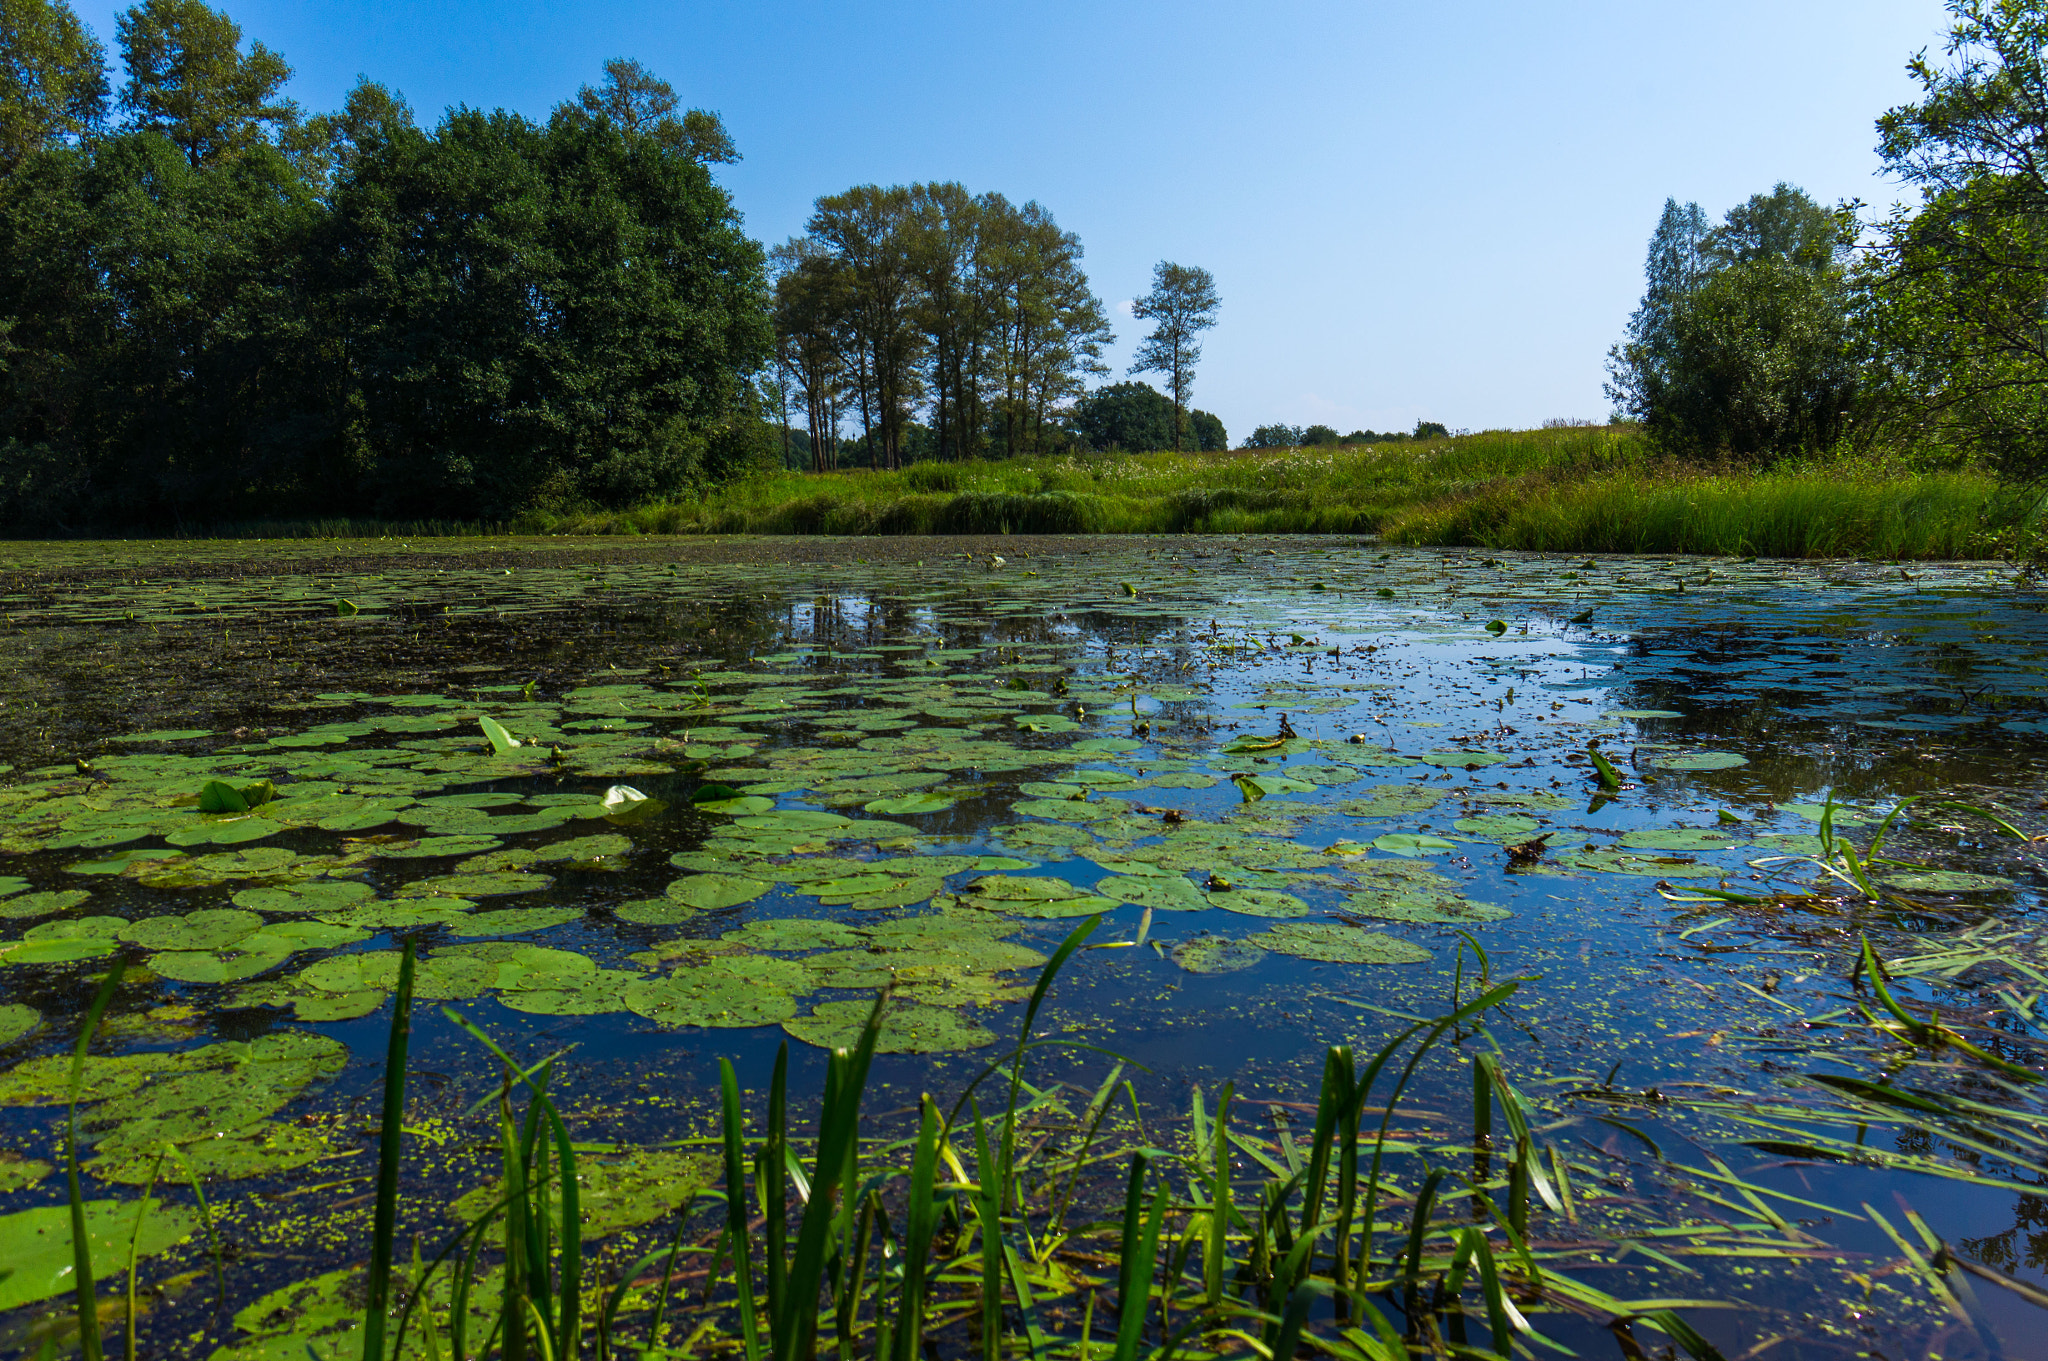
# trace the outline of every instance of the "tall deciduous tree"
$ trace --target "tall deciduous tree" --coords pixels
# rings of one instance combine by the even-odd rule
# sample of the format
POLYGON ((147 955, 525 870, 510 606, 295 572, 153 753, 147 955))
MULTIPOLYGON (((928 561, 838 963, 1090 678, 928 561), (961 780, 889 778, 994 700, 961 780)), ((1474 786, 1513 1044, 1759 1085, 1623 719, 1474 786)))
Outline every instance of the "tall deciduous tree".
POLYGON ((648 136, 668 149, 701 163, 734 163, 742 158, 717 113, 692 108, 677 116, 680 100, 671 84, 655 75, 637 60, 614 58, 604 63, 604 80, 599 86, 582 86, 577 103, 587 112, 606 116, 627 133, 648 136))
POLYGON ((128 79, 119 96, 133 130, 160 132, 183 151, 193 166, 205 165, 295 126, 300 119, 296 105, 278 94, 293 72, 283 57, 258 42, 242 53, 240 25, 198 0, 144 0, 117 18, 117 37, 128 79))
POLYGON ((1205 269, 1162 261, 1155 266, 1152 289, 1146 296, 1133 302, 1132 316, 1155 325, 1139 346, 1130 373, 1158 372, 1164 374, 1175 406, 1174 447, 1177 453, 1184 448, 1185 411, 1191 398, 1194 370, 1201 356, 1200 333, 1216 324, 1220 301, 1212 275, 1205 269))
POLYGON ((97 128, 104 117, 108 94, 104 49, 63 0, 0 0, 0 174, 12 168, 33 152, 52 143, 78 138, 97 128))
POLYGON ((1698 207, 1668 201, 1648 253, 1646 298, 1631 319, 1627 339, 1610 351, 1609 395, 1623 413, 1640 420, 1659 443, 1677 453, 1765 457, 1830 445, 1843 435, 1859 398, 1858 374, 1851 355, 1843 220, 1792 186, 1782 183, 1732 209, 1721 226, 1706 230, 1698 207))
POLYGON ((2048 191, 2048 9, 2022 0, 1949 0, 1950 24, 1943 65, 1917 55, 1907 67, 1920 86, 1918 101, 1891 110, 1879 120, 1880 150, 1887 171, 1919 189, 1919 203, 1899 206, 1879 227, 1879 248, 1868 276, 1862 317, 1889 372, 1890 396, 1930 434, 1967 448, 1989 452, 2012 470, 2037 474, 2048 467, 2048 191))

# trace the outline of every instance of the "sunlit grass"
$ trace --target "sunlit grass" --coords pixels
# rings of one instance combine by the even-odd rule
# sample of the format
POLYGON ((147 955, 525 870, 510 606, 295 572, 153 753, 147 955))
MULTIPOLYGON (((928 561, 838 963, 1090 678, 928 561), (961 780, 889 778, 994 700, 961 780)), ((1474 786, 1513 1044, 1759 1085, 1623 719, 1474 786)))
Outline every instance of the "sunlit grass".
POLYGON ((1309 533, 1377 534, 1398 544, 1569 552, 1688 553, 1796 558, 1838 556, 1924 559, 2039 556, 2043 539, 2041 495, 1971 471, 1926 472, 1844 456, 1789 470, 1700 470, 1661 460, 1632 429, 1611 427, 1492 432, 1427 443, 1193 454, 1084 455, 917 465, 900 472, 772 473, 625 512, 528 515, 515 528, 542 533, 884 535, 918 534, 1309 533))

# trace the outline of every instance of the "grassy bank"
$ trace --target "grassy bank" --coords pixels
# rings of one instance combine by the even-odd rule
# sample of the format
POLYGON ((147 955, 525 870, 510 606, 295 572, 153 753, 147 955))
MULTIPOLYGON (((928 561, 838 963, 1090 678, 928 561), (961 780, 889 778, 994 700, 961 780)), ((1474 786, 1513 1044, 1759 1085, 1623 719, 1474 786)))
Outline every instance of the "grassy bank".
POLYGON ((1969 470, 1925 473, 1859 459, 1765 473, 1688 470, 1657 459, 1635 433, 1619 427, 1482 433, 1430 443, 1200 454, 1084 455, 914 466, 901 472, 774 473, 626 512, 528 515, 514 527, 528 533, 884 535, 1098 533, 1372 533, 1402 544, 1558 551, 1927 558, 2038 556, 2043 537, 2041 496, 1969 470))

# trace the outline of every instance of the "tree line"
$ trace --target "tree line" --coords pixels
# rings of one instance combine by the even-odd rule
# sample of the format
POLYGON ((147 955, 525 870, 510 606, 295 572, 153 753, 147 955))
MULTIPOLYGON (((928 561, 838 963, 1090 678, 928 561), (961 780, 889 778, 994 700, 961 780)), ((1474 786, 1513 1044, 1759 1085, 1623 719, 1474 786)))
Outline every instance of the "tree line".
MULTIPOLYGON (((804 233, 774 248, 777 396, 785 411, 800 417, 810 465, 821 472, 838 468, 843 426, 854 425, 861 464, 896 469, 914 458, 963 459, 1034 453, 1081 443, 1097 448, 1183 448, 1192 431, 1190 400, 1201 331, 1213 325, 1219 304, 1212 278, 1200 268, 1161 262, 1151 291, 1133 305, 1134 316, 1154 323, 1132 371, 1165 373, 1172 399, 1142 385, 1118 384, 1086 396, 1088 379, 1109 373, 1101 355, 1114 336, 1106 311, 1081 266, 1083 245, 1041 205, 945 182, 856 188, 817 199, 804 233), (1164 422, 1140 389, 1165 406, 1164 422)), ((1194 437, 1222 439, 1220 422, 1209 415, 1194 437)), ((785 443, 796 437, 785 415, 785 443)))
POLYGON ((1977 459, 2025 477, 2048 472, 2048 172, 2040 153, 2048 138, 2048 7, 2039 0, 1948 0, 1950 24, 1941 61, 1921 54, 1908 63, 1919 96, 1877 120, 1882 168, 1917 194, 1872 220, 1853 202, 1827 209, 1788 183, 1756 195, 1712 223, 1698 205, 1668 200, 1649 247, 1644 298, 1609 357, 1608 394, 1622 418, 1637 420, 1660 446, 1677 455, 1759 461, 1833 448, 1908 447, 1977 459))
POLYGON ((290 65, 200 0, 141 0, 116 21, 121 84, 108 80, 106 52, 64 3, 3 0, 0 60, 0 522, 55 531, 90 524, 320 514, 494 518, 546 503, 618 504, 661 494, 754 459, 766 438, 753 377, 773 354, 764 257, 707 167, 738 155, 714 114, 681 108, 673 90, 636 63, 621 60, 542 121, 460 107, 423 129, 399 95, 364 79, 336 113, 308 115, 281 94, 290 65))

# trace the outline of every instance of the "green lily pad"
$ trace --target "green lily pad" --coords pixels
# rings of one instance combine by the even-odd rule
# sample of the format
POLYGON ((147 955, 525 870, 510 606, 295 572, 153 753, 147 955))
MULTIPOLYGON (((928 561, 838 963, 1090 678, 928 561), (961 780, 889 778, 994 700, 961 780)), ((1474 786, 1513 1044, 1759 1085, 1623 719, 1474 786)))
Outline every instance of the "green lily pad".
POLYGON ((865 936, 858 929, 833 921, 797 918, 782 918, 753 921, 726 933, 720 938, 756 949, 780 951, 801 951, 850 948, 861 944, 865 936))
POLYGON ((1266 958, 1268 952, 1254 943, 1212 936, 1200 936, 1179 942, 1168 951, 1168 958, 1187 972, 1202 975, 1225 974, 1249 968, 1266 958))
POLYGON ((1465 751, 1434 751, 1417 756, 1415 760, 1421 763, 1446 768, 1460 768, 1485 767, 1504 763, 1513 758, 1503 753, 1465 751))
POLYGON ((2016 887, 2012 880, 1993 875, 1956 871, 1935 870, 1884 875, 1880 880, 1885 886, 1909 893, 1964 894, 2009 891, 2016 887))
POLYGON ((626 971, 598 970, 580 974, 536 974, 522 981, 519 986, 500 991, 498 1001, 511 1009, 539 1015, 589 1015, 628 1011, 626 992, 631 985, 644 979, 643 975, 626 971))
POLYGON ((1311 911, 1301 899, 1282 892, 1252 888, 1233 888, 1225 891, 1212 890, 1207 896, 1207 903, 1212 906, 1243 915, 1273 918, 1303 916, 1311 911))
POLYGON ((1678 755, 1653 757, 1651 763, 1657 768, 1678 771, 1711 771, 1729 769, 1747 765, 1748 758, 1735 753, 1725 752, 1701 752, 1678 755))
POLYGON ((790 993, 763 986, 749 970, 728 965, 742 965, 750 961, 715 960, 697 967, 684 969, 664 978, 639 980, 625 988, 627 1009, 665 1025, 716 1028, 742 1028, 779 1023, 796 1015, 796 1001, 790 993))
POLYGON ((263 927, 263 918, 257 913, 233 908, 201 910, 174 917, 160 917, 130 924, 120 931, 118 938, 150 949, 180 951, 210 951, 229 947, 263 927))
POLYGON ((1167 911, 1199 911, 1210 904, 1190 880, 1176 876, 1162 877, 1112 876, 1100 880, 1093 888, 1097 894, 1120 901, 1167 911))
POLYGON ((0 1003, 0 1045, 9 1044, 29 1033, 41 1024, 41 1014, 34 1008, 22 1003, 0 1003))
MULTIPOLYGON (((576 1160, 581 1235, 586 1242, 664 1217, 690 1201, 698 1191, 717 1182, 723 1169, 716 1155, 692 1150, 620 1150, 613 1152, 581 1151, 576 1160)), ((502 1182, 494 1182, 465 1194, 447 1208, 457 1224, 469 1224, 490 1210, 503 1196, 502 1182)))
POLYGON ((957 800, 938 793, 921 792, 913 794, 878 799, 863 805, 865 812, 884 816, 925 815, 948 811, 957 805, 957 800))
POLYGON ((1413 857, 1430 855, 1457 850, 1457 844, 1444 838, 1418 833, 1388 833, 1375 838, 1372 843, 1375 848, 1385 853, 1413 857))
POLYGON ((583 911, 575 908, 527 908, 523 909, 504 909, 464 915, 449 924, 451 933, 460 937, 519 934, 549 929, 582 919, 583 911))
POLYGON ((1458 819, 1453 825, 1455 830, 1468 835, 1506 842, 1525 840, 1540 831, 1540 824, 1534 820, 1517 815, 1493 814, 1458 819))
POLYGON ((19 894, 0 901, 0 919, 27 919, 69 910, 87 901, 92 896, 89 890, 59 890, 19 894))
POLYGON ((374 897, 375 891, 369 884, 353 880, 315 880, 279 887, 251 888, 238 891, 231 900, 236 906, 254 911, 276 913, 311 913, 335 911, 364 902, 374 897))
POLYGON ((774 884, 764 880, 729 874, 697 874, 670 882, 665 893, 671 900, 701 911, 720 910, 754 900, 770 890, 774 884))
POLYGON ((1639 829, 1631 831, 1620 838, 1617 844, 1623 848, 1643 850, 1722 850, 1741 845, 1739 841, 1713 829, 1695 828, 1672 829, 1639 829))
POLYGON ((1512 911, 1495 905, 1472 901, 1454 893, 1428 893, 1371 890, 1348 894, 1344 900, 1346 908, 1357 915, 1385 920, 1427 924, 1482 924, 1508 919, 1514 915, 1512 911))
MULTIPOLYGON (((997 1043, 995 1033, 961 1017, 956 1009, 892 1002, 885 1009, 875 1052, 890 1054, 923 1054, 968 1051, 997 1043)), ((798 1039, 824 1049, 846 1048, 856 1044, 871 1012, 872 1002, 852 1000, 819 1002, 808 1015, 783 1020, 783 1029, 798 1039)))
MULTIPOLYGON (((0 1216, 0 1261, 6 1261, 12 1273, 0 1280, 0 1311, 48 1299, 75 1289, 70 1207, 63 1205, 48 1205, 0 1216)), ((86 1233, 95 1270, 107 1278, 121 1274, 133 1244, 141 1257, 154 1256, 187 1239, 199 1226, 195 1212, 154 1199, 147 1201, 92 1200, 84 1204, 86 1233)))
POLYGON ((408 882, 399 889, 398 896, 407 898, 437 895, 470 899, 495 896, 507 896, 543 891, 555 882, 550 876, 530 873, 505 872, 485 874, 447 874, 408 882))
POLYGON ((1285 922, 1249 939, 1249 943, 1273 952, 1326 962, 1381 965, 1428 962, 1431 957, 1427 950, 1399 938, 1332 923, 1303 923, 1285 922))

